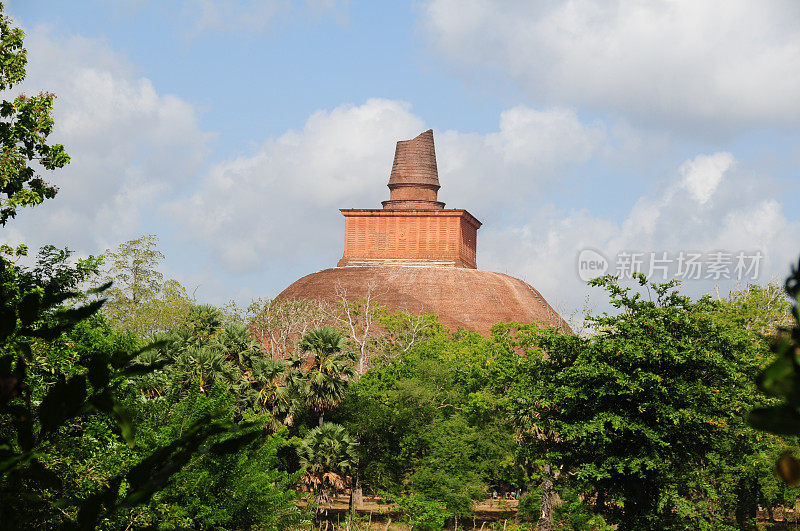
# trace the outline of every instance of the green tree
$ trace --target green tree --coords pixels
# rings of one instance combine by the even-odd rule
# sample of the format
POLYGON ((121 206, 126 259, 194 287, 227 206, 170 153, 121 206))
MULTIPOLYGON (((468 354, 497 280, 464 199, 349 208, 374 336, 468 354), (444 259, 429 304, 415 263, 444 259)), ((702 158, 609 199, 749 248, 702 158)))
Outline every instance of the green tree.
POLYGON ((791 311, 792 304, 783 286, 775 282, 771 282, 765 286, 751 284, 744 288, 732 292, 727 299, 721 301, 720 311, 729 320, 738 324, 743 328, 763 336, 771 336, 780 330, 789 328, 793 323, 793 319, 791 311))
MULTIPOLYGON (((41 178, 36 172, 35 164, 46 170, 54 170, 68 164, 70 159, 61 144, 48 145, 47 141, 54 125, 51 113, 55 94, 43 92, 35 96, 18 95, 13 101, 3 100, 0 104, 0 141, 2 152, 0 159, 0 225, 5 225, 9 219, 16 216, 18 208, 37 205, 48 199, 55 197, 58 189, 41 178)), ((3 12, 4 7, 0 2, 0 90, 8 91, 23 80, 26 74, 27 52, 23 46, 24 33, 21 29, 13 26, 10 20, 3 12)))
POLYGON ((243 360, 242 364, 245 369, 243 375, 244 385, 242 391, 242 400, 252 410, 261 413, 270 413, 269 426, 272 430, 276 430, 283 424, 290 424, 300 408, 301 401, 293 392, 292 386, 286 384, 286 379, 292 379, 290 372, 296 372, 286 361, 265 358, 260 352, 243 360))
MULTIPOLYGON (((234 451, 223 454, 212 452, 208 446, 192 457, 191 464, 176 471, 174 479, 131 515, 130 527, 250 529, 254 528, 283 529, 299 523, 304 515, 295 505, 297 495, 293 489, 300 477, 300 472, 289 473, 281 462, 280 454, 291 450, 285 429, 269 434, 263 427, 264 419, 257 415, 247 415, 247 424, 254 427, 240 431, 248 440, 234 451)), ((202 390, 196 384, 188 388, 180 386, 171 389, 163 396, 137 400, 134 417, 142 434, 141 443, 146 449, 158 448, 183 435, 189 427, 210 418, 233 422, 243 417, 236 393, 219 379, 202 390)), ((220 434, 213 442, 223 446, 232 438, 220 434)))
POLYGON ((524 326, 517 338, 517 346, 525 351, 519 382, 513 394, 523 442, 521 457, 554 472, 544 480, 576 486, 594 501, 595 508, 625 529, 703 528, 733 525, 733 513, 740 515, 741 525, 755 515, 757 495, 742 495, 754 488, 750 481, 754 456, 768 444, 743 422, 748 409, 766 399, 758 394, 752 382, 763 361, 767 345, 754 333, 729 320, 720 304, 707 297, 694 301, 675 292, 674 283, 649 284, 643 275, 638 276, 639 285, 649 296, 621 287, 613 276, 597 279, 590 284, 605 288, 619 313, 589 319, 597 334, 589 339, 524 326))
POLYGON ((248 307, 244 313, 244 319, 253 335, 261 344, 270 359, 288 359, 296 349, 298 343, 308 330, 320 327, 328 318, 327 305, 320 301, 314 301, 303 299, 290 299, 286 300, 270 299, 255 299, 248 307))
POLYGON ((190 335, 191 342, 195 344, 207 344, 218 337, 224 332, 223 313, 217 308, 208 304, 200 304, 192 307, 189 312, 187 326, 187 330, 190 335))
POLYGON ((73 252, 67 248, 59 249, 51 245, 46 245, 40 249, 37 258, 36 265, 31 270, 19 270, 22 274, 27 276, 25 283, 29 286, 40 286, 46 291, 58 293, 74 292, 81 286, 91 279, 96 280, 99 274, 99 269, 102 263, 102 257, 90 256, 84 259, 77 259, 73 265, 71 259, 73 252))
POLYGON ((235 362, 238 354, 236 345, 224 344, 220 342, 223 332, 220 311, 211 305, 197 305, 190 308, 182 326, 174 328, 157 337, 158 355, 145 354, 145 359, 150 362, 161 361, 163 366, 159 374, 141 382, 148 395, 182 394, 195 390, 205 393, 209 391, 215 382, 229 388, 234 388, 240 380, 239 368, 235 362))
POLYGON ((316 427, 309 431, 304 438, 297 451, 301 465, 305 470, 304 483, 317 493, 317 503, 323 503, 329 500, 332 493, 343 491, 349 483, 349 474, 355 465, 356 457, 356 443, 350 436, 346 429, 340 425, 329 422, 316 427))
MULTIPOLYGON (((0 500, 0 519, 4 529, 124 527, 117 518, 144 505, 193 459, 207 455, 222 458, 255 441, 263 432, 260 426, 202 415, 180 425, 180 432, 142 450, 133 436, 138 423, 131 420, 131 404, 139 404, 139 396, 126 403, 123 397, 133 391, 130 382, 142 374, 149 374, 154 368, 141 363, 136 337, 112 332, 98 311, 106 300, 101 298, 110 284, 83 294, 78 286, 96 272, 100 261, 92 257, 69 265, 69 251, 45 247, 34 269, 21 267, 0 255, 0 500)), ((0 226, 15 216, 19 207, 36 205, 56 194, 56 188, 36 175, 32 163, 52 171, 70 161, 62 146, 46 144, 54 123, 50 115, 54 95, 43 93, 36 97, 19 96, 13 102, 0 102, 0 143, 0 226)), ((0 5, 0 90, 7 90, 24 78, 26 53, 22 45, 22 31, 11 26, 0 5)), ((0 254, 24 254, 27 248, 1 245, 0 254)), ((256 483, 259 488, 279 485, 280 475, 256 483)))
POLYGON ((142 363, 159 363, 159 370, 133 382, 141 391, 129 400, 136 406, 135 419, 147 438, 141 442, 148 448, 157 447, 181 435, 187 427, 206 417, 259 426, 259 436, 248 445, 230 455, 211 455, 207 453, 194 457, 191 466, 178 472, 174 481, 154 496, 148 505, 139 509, 131 524, 136 526, 159 525, 171 528, 199 527, 244 528, 264 526, 271 528, 289 527, 304 516, 292 505, 296 495, 291 487, 298 481, 300 475, 288 473, 277 454, 293 453, 285 437, 286 430, 259 398, 258 382, 264 377, 262 363, 275 362, 265 358, 258 344, 250 336, 246 327, 238 322, 223 326, 220 310, 210 305, 195 305, 184 325, 162 336, 157 354, 143 353, 138 360, 142 363))
POLYGON ((226 455, 205 454, 196 458, 191 467, 184 468, 176 477, 169 487, 156 495, 146 516, 141 523, 162 528, 239 529, 285 529, 307 523, 307 519, 295 504, 298 497, 294 489, 301 474, 283 471, 278 454, 283 448, 290 446, 282 434, 261 437, 237 452, 226 455))
MULTIPOLYGON (((791 309, 791 318, 787 326, 779 327, 777 331, 771 338, 770 344, 773 360, 758 377, 757 382, 760 389, 768 395, 775 398, 779 402, 768 407, 757 408, 750 412, 749 421, 755 428, 774 434, 796 436, 800 435, 800 309, 797 304, 800 293, 800 260, 785 282, 785 293, 793 302, 791 309)), ((776 464, 776 473, 789 485, 800 485, 800 463, 790 450, 786 450, 776 464)))
POLYGON ((109 267, 108 280, 114 281, 115 287, 109 294, 119 300, 120 303, 129 305, 133 308, 158 294, 164 276, 156 269, 165 256, 157 250, 158 238, 155 234, 149 234, 120 244, 115 251, 108 250, 104 253, 105 261, 109 267))
POLYGON ((479 438, 481 434, 477 429, 469 425, 463 416, 457 414, 434 423, 422 436, 426 449, 425 455, 417 462, 416 469, 409 478, 414 492, 421 494, 425 499, 438 501, 444 505, 446 517, 457 518, 473 514, 473 501, 486 499, 486 486, 475 463, 481 458, 479 438))
POLYGON ((178 328, 187 322, 191 316, 191 310, 196 302, 189 295, 185 287, 176 280, 168 279, 161 285, 158 296, 147 300, 141 304, 138 317, 140 323, 138 327, 145 338, 151 339, 164 332, 178 328))
MULTIPOLYGON (((452 336, 431 316, 424 317, 430 323, 413 338, 405 332, 396 335, 398 343, 386 345, 392 354, 375 358, 381 361, 352 384, 342 405, 330 414, 331 420, 344 424, 359 442, 359 475, 366 490, 391 492, 408 520, 423 529, 440 529, 446 519, 472 514, 474 501, 493 489, 502 492, 517 490, 525 485, 521 467, 515 461, 517 447, 514 427, 511 422, 509 391, 514 383, 519 355, 501 341, 462 331, 452 336)), ((399 315, 398 320, 407 321, 407 316, 399 315)), ((401 330, 408 330, 404 323, 401 330)))
POLYGON ((182 469, 197 452, 211 452, 218 456, 236 451, 242 444, 253 442, 252 424, 237 424, 208 415, 183 425, 179 435, 147 449, 151 452, 133 455, 123 447, 133 445, 136 425, 123 398, 131 380, 153 368, 138 362, 137 340, 129 336, 113 334, 97 313, 104 300, 81 304, 81 293, 72 290, 85 277, 86 267, 68 272, 59 261, 63 255, 44 252, 53 263, 30 271, 0 258, 0 444, 0 492, 5 503, 0 504, 0 519, 11 529, 37 526, 90 528, 146 501, 167 484, 175 473, 182 469), (96 466, 86 468, 88 475, 99 480, 82 483, 76 478, 87 460, 96 466))
POLYGON ((158 271, 158 266, 165 256, 158 249, 158 236, 150 234, 122 243, 114 250, 107 250, 103 256, 105 267, 105 280, 113 282, 112 288, 107 293, 108 300, 103 310, 115 328, 132 332, 142 339, 152 340, 158 335, 181 327, 193 318, 196 322, 200 317, 194 301, 188 294, 185 287, 175 280, 164 281, 163 274, 158 271))
POLYGON ((324 327, 311 330, 303 338, 299 345, 300 351, 312 353, 312 364, 305 377, 302 393, 305 397, 307 404, 318 416, 319 426, 323 425, 325 412, 334 408, 340 403, 343 398, 348 385, 348 377, 352 378, 355 374, 352 365, 352 359, 342 353, 345 342, 342 333, 330 327, 324 327))

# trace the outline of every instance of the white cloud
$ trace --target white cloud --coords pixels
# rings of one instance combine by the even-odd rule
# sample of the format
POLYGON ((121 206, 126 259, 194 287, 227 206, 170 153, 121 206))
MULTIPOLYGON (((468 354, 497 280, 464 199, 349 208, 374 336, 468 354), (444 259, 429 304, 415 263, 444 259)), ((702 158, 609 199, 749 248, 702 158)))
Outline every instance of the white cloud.
MULTIPOLYGON (((501 113, 495 130, 485 134, 446 130, 446 124, 427 124, 406 102, 373 98, 359 105, 343 105, 311 114, 301 127, 265 140, 239 157, 205 167, 209 136, 199 126, 196 108, 184 99, 165 94, 102 41, 56 34, 36 27, 25 40, 31 59, 26 92, 38 92, 41 88, 57 93, 54 140, 64 142, 74 161, 52 179, 63 188, 56 199, 23 214, 4 231, 5 240, 67 244, 79 251, 95 252, 145 232, 158 232, 168 255, 180 249, 186 254, 169 265, 177 276, 224 302, 235 292, 269 295, 277 282, 309 272, 304 267, 334 265, 342 250, 342 208, 380 208, 380 201, 389 197, 386 186, 396 141, 413 137, 430 126, 444 125, 436 134, 442 200, 450 208, 466 208, 485 223, 479 234, 479 265, 527 279, 553 302, 578 306, 587 289, 578 280, 575 263, 579 250, 596 248, 612 258, 618 250, 763 250, 769 256, 769 272, 782 275, 795 250, 786 249, 785 242, 799 241, 798 222, 789 220, 776 200, 777 191, 753 176, 762 174, 718 145, 680 164, 670 159, 676 148, 668 131, 652 132, 630 124, 635 120, 710 126, 795 124, 800 112, 795 94, 800 87, 798 11, 790 9, 794 4, 761 3, 757 11, 737 0, 716 5, 700 2, 649 3, 621 0, 615 3, 573 0, 561 4, 434 0, 427 3, 425 26, 442 53, 471 67, 477 62, 501 68, 529 89, 536 106, 516 105, 501 113), (549 204, 566 177, 598 192, 596 199, 583 197, 585 210, 549 204), (654 192, 651 184, 627 200, 624 180, 633 174, 658 177, 667 159, 674 177, 654 192), (590 109, 615 110, 626 117, 618 121, 603 122, 590 109), (602 179, 619 169, 626 175, 610 185, 602 179), (606 201, 621 214, 597 214, 606 201)), ((283 17, 338 17, 346 3, 334 0, 232 2, 227 0, 185 0, 198 32, 262 32, 275 27, 283 17)))
POLYGON ((500 113, 500 131, 487 135, 485 145, 503 156, 504 162, 512 164, 534 165, 539 164, 549 165, 560 163, 566 160, 580 161, 588 158, 603 139, 604 134, 601 126, 597 125, 590 128, 580 122, 574 111, 564 109, 536 110, 523 106, 518 106, 500 113))
POLYGON ((175 96, 159 94, 149 79, 137 76, 126 60, 113 52, 101 41, 75 36, 57 36, 48 28, 38 27, 27 33, 26 42, 30 58, 25 82, 16 92, 36 93, 43 89, 55 93, 53 142, 63 142, 72 160, 68 166, 53 173, 44 172, 42 176, 61 187, 58 195, 32 211, 24 210, 12 224, 33 245, 51 243, 94 252, 139 234, 145 220, 151 219, 153 203, 175 190, 175 184, 185 184, 196 171, 204 157, 208 135, 200 130, 196 113, 192 105, 175 96))
POLYGON ((768 253, 776 253, 789 261, 798 249, 787 249, 789 256, 782 256, 782 247, 797 241, 797 223, 788 222, 779 203, 773 199, 763 199, 746 205, 739 209, 733 210, 725 215, 720 227, 720 232, 717 240, 719 248, 760 249, 768 253))
POLYGON ((499 215, 540 200, 544 197, 547 187, 578 168, 608 144, 603 124, 582 122, 573 111, 558 108, 541 110, 523 106, 516 106, 501 113, 498 131, 482 135, 447 131, 435 137, 441 189, 439 197, 451 208, 467 208, 483 221, 488 221, 499 215))
POLYGON ((196 33, 201 33, 209 31, 232 31, 261 32, 272 26, 275 18, 282 12, 289 9, 291 4, 284 0, 260 1, 247 2, 246 4, 229 0, 196 0, 187 4, 186 8, 188 12, 196 13, 195 26, 196 33))
MULTIPOLYGON (((255 153, 214 166, 194 195, 168 206, 175 219, 207 247, 213 248, 227 270, 246 273, 264 266, 267 261, 297 262, 307 255, 324 250, 332 266, 341 250, 343 222, 338 208, 380 208, 380 201, 388 197, 387 183, 396 141, 415 137, 426 128, 422 119, 414 115, 407 103, 372 98, 360 106, 346 105, 310 115, 303 128, 266 141, 255 153)), ((485 221, 502 216, 511 206, 524 206, 540 197, 540 184, 558 180, 565 166, 578 165, 590 157, 604 141, 604 132, 600 126, 583 124, 574 113, 560 109, 540 110, 517 106, 502 113, 498 131, 486 135, 462 134, 451 130, 435 136, 441 186, 440 197, 451 208, 466 208, 485 221)))
MULTIPOLYGON (((567 312, 579 309, 587 289, 577 274, 577 258, 581 250, 588 248, 599 250, 608 259, 613 269, 618 252, 642 252, 644 269, 649 265, 649 253, 667 252, 673 260, 680 251, 710 253, 723 250, 732 254, 762 252, 764 256, 757 281, 762 283, 785 275, 798 250, 786 244, 800 240, 800 222, 788 219, 780 203, 770 196, 778 193, 769 184, 748 172, 736 170, 736 162, 730 153, 717 153, 710 155, 701 154, 679 165, 672 181, 666 184, 661 194, 640 197, 633 204, 621 223, 584 211, 572 211, 550 208, 537 213, 524 225, 488 227, 480 231, 482 268, 516 273, 567 312), (687 175, 694 175, 698 180, 687 186, 687 175)), ((683 292, 696 296, 710 292, 715 281, 685 281, 683 292)), ((729 281, 720 279, 723 290, 736 286, 736 278, 729 281)), ((603 294, 595 293, 595 302, 606 300, 603 294)), ((735 263, 729 269, 733 277, 735 263)))
POLYGON ((683 184, 701 205, 708 201, 718 186, 725 172, 730 169, 734 162, 733 156, 726 152, 722 152, 709 155, 699 155, 691 161, 687 161, 679 167, 679 172, 683 179, 683 184))
POLYGON ((750 124, 794 126, 800 116, 800 104, 794 95, 800 92, 800 8, 797 3, 779 0, 755 3, 744 0, 718 0, 714 1, 570 0, 563 2, 497 2, 490 0, 431 0, 426 3, 420 19, 427 35, 444 58, 465 66, 472 77, 475 64, 500 70, 527 89, 534 102, 550 104, 577 105, 616 112, 640 122, 691 127, 693 131, 750 124))
POLYGON ((179 224, 205 247, 212 249, 226 270, 241 273, 263 267, 266 262, 295 262, 309 253, 341 252, 340 242, 343 223, 337 208, 348 207, 375 208, 384 197, 396 139, 412 138, 425 128, 423 122, 410 112, 408 104, 373 98, 360 106, 344 105, 329 111, 319 111, 309 117, 301 131, 289 131, 278 137, 267 140, 255 153, 213 166, 192 197, 171 203, 167 208, 179 224))
MULTIPOLYGON (((300 128, 266 140, 254 152, 202 169, 208 137, 199 127, 193 106, 179 98, 163 94, 104 44, 80 37, 60 38, 39 27, 27 38, 32 60, 26 90, 48 89, 57 93, 55 140, 65 142, 74 162, 54 176, 63 189, 57 198, 36 209, 34 216, 21 215, 6 232, 7 239, 59 243, 94 252, 149 230, 179 233, 171 244, 192 251, 191 261, 211 257, 196 271, 177 274, 202 283, 219 301, 229 298, 226 288, 267 269, 284 271, 312 262, 331 267, 341 253, 343 222, 338 208, 377 208, 388 195, 387 182, 396 141, 414 137, 429 126, 405 102, 377 99, 313 113, 300 128)), ((587 289, 578 281, 574 261, 582 248, 596 248, 611 258, 619 250, 729 249, 766 250, 773 272, 781 275, 788 259, 779 243, 799 238, 798 223, 788 220, 771 194, 726 152, 698 155, 676 166, 673 180, 663 186, 662 193, 638 197, 620 222, 583 210, 570 212, 548 205, 548 190, 595 159, 621 158, 648 145, 628 125, 583 121, 575 111, 561 107, 535 108, 519 105, 501 112, 496 130, 488 133, 435 132, 442 199, 452 208, 466 208, 486 223, 480 234, 479 266, 526 278, 554 302, 577 307, 587 289)), ((250 293, 259 287, 238 285, 250 293)), ((581 180, 593 178, 588 170, 581 180)))
MULTIPOLYGON (((190 261, 211 257, 195 274, 207 279, 210 269, 229 279, 246 278, 246 274, 308 262, 310 257, 322 257, 332 266, 341 252, 342 223, 339 207, 377 208, 388 195, 386 186, 396 141, 413 137, 428 127, 405 102, 377 99, 311 114, 302 128, 266 140, 255 152, 203 169, 209 136, 199 128, 195 107, 177 97, 163 94, 147 79, 137 75, 132 65, 101 42, 76 36, 62 37, 45 28, 35 28, 26 40, 32 58, 24 90, 31 92, 46 89, 57 93, 53 141, 64 142, 73 162, 51 178, 63 188, 56 198, 37 208, 29 217, 25 211, 6 232, 6 239, 27 241, 32 247, 44 243, 66 244, 82 253, 97 252, 148 231, 161 233, 163 241, 192 254, 190 261)), ((450 131, 436 134, 443 198, 451 207, 468 208, 486 221, 506 213, 510 205, 523 206, 541 196, 541 185, 559 181, 565 169, 588 161, 605 143, 604 126, 583 123, 574 112, 564 109, 534 109, 518 106, 502 112, 497 131, 484 136, 450 131)), ((205 283, 222 293, 226 284, 205 283)))

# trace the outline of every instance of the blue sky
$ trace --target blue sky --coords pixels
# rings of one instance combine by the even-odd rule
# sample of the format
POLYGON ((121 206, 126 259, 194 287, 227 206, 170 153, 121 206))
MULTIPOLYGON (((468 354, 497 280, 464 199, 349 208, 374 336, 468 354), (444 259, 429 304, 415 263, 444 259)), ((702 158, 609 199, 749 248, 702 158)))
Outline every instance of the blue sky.
MULTIPOLYGON (((442 189, 439 196, 452 208, 466 208, 484 223, 478 239, 478 267, 509 273, 530 282, 565 314, 580 308, 588 291, 576 271, 581 249, 597 249, 613 263, 619 252, 762 252, 758 282, 783 277, 800 249, 800 216, 796 207, 800 73, 800 9, 792 2, 594 1, 536 2, 449 0, 399 2, 183 0, 165 3, 146 0, 80 1, 11 0, 5 9, 26 31, 30 62, 24 91, 50 90, 57 94, 55 135, 74 157, 71 166, 52 177, 62 190, 57 199, 21 215, 5 231, 7 240, 68 245, 80 253, 96 253, 146 232, 160 235, 166 274, 180 280, 205 301, 218 302, 273 296, 302 275, 334 265, 341 254, 343 221, 337 208, 376 208, 384 198, 395 142, 434 128, 442 189)), ((689 294, 731 289, 736 279, 686 281, 689 294)))

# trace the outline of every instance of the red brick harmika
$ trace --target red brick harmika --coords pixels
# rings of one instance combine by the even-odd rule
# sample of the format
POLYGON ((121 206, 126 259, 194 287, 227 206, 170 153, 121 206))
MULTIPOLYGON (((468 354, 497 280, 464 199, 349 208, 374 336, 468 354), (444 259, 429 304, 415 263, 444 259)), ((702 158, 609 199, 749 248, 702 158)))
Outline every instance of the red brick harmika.
POLYGON ((465 210, 396 211, 351 209, 342 209, 342 213, 345 217, 345 232, 344 253, 337 266, 349 265, 354 262, 371 259, 426 260, 459 267, 476 268, 476 248, 477 230, 482 224, 465 210))

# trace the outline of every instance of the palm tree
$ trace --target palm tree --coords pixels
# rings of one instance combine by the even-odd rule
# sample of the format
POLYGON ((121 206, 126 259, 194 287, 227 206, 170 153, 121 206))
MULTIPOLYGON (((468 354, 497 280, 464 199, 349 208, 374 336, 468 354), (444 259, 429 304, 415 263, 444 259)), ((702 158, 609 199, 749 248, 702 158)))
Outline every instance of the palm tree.
POLYGON ((213 338, 222 331, 222 312, 217 308, 213 306, 205 304, 200 304, 191 308, 189 315, 189 327, 193 341, 199 343, 205 343, 213 338))
POLYGON ((309 352, 313 354, 313 363, 305 378, 303 392, 308 406, 319 415, 319 426, 323 425, 325 412, 336 407, 344 396, 348 383, 348 378, 353 376, 352 356, 348 356, 342 352, 345 342, 342 333, 332 327, 324 327, 311 330, 304 337, 298 346, 304 352, 309 352))
POLYGON ((310 488, 318 493, 317 502, 322 503, 327 501, 331 492, 341 491, 346 487, 349 480, 348 474, 354 466, 356 459, 356 449, 357 445, 344 427, 333 423, 329 423, 314 428, 308 432, 298 449, 298 454, 301 466, 305 468, 306 474, 302 480, 310 488))
POLYGON ((260 345, 251 335, 246 325, 236 323, 232 323, 225 327, 222 332, 213 337, 210 343, 220 350, 224 352, 231 362, 241 365, 247 365, 252 360, 264 358, 260 345))
POLYGON ((336 329, 331 327, 322 327, 313 329, 306 333, 299 345, 301 351, 306 352, 310 352, 317 356, 329 356, 339 353, 345 345, 344 335, 336 329))
POLYGON ((261 355, 246 359, 242 366, 244 371, 242 377, 244 385, 239 394, 244 406, 256 412, 270 414, 265 426, 275 432, 283 424, 291 424, 298 409, 298 399, 291 386, 289 381, 291 377, 290 367, 285 360, 269 359, 261 355))
POLYGON ((198 347, 190 346, 178 352, 174 360, 174 369, 181 378, 183 384, 187 387, 197 385, 201 393, 207 393, 215 381, 220 381, 230 388, 238 381, 237 367, 231 363, 223 353, 209 346, 198 347))
POLYGON ((152 367, 151 371, 138 377, 137 382, 140 390, 145 397, 150 398, 154 398, 163 396, 167 393, 169 386, 169 380, 168 371, 164 367, 170 362, 170 358, 158 348, 151 348, 139 354, 133 361, 132 366, 147 367, 152 367))
POLYGON ((216 337, 212 341, 212 336, 220 334, 222 330, 213 323, 218 310, 210 306, 196 306, 198 322, 206 322, 198 327, 196 323, 173 331, 163 336, 163 341, 159 350, 169 361, 166 370, 177 385, 176 389, 184 390, 196 386, 203 393, 207 393, 215 381, 219 381, 228 387, 235 387, 240 379, 238 365, 232 362, 226 351, 216 337))

